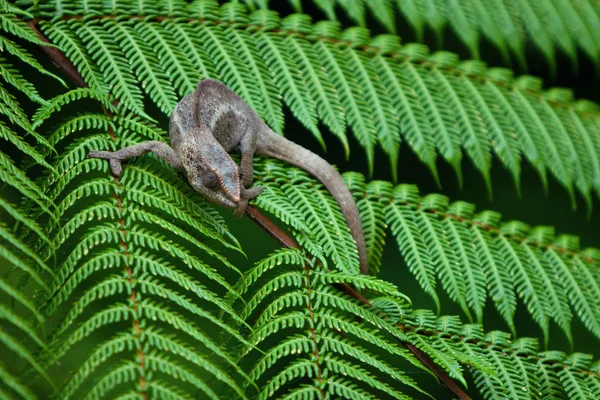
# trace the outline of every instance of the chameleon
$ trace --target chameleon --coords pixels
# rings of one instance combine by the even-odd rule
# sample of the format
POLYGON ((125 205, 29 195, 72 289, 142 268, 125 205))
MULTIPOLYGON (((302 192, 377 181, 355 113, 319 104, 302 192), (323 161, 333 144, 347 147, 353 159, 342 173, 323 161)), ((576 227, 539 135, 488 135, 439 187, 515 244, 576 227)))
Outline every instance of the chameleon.
POLYGON ((263 189, 260 185, 252 187, 254 178, 253 159, 254 153, 282 160, 305 170, 318 179, 331 194, 338 203, 357 246, 361 274, 368 274, 368 264, 364 234, 357 206, 341 175, 323 158, 275 133, 242 98, 224 84, 211 78, 199 81, 196 91, 182 98, 177 104, 171 115, 169 125, 170 146, 161 141, 147 141, 114 151, 91 151, 87 157, 108 160, 113 174, 118 177, 122 171, 121 162, 151 151, 178 170, 183 172, 192 188, 209 201, 234 210, 234 215, 240 217, 245 214, 249 200, 259 196, 263 189), (234 150, 242 153, 239 167, 228 154, 234 150))

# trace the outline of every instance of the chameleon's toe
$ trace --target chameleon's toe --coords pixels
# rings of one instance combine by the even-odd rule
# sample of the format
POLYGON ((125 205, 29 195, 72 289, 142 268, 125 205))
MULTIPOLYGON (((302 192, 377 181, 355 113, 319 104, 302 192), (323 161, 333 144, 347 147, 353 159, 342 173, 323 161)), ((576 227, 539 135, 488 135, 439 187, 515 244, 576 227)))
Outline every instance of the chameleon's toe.
POLYGON ((263 189, 263 187, 261 186, 255 186, 251 188, 246 190, 246 198, 249 199, 253 199, 260 195, 262 193, 263 189))
POLYGON ((110 161, 110 165, 112 174, 117 177, 119 177, 122 171, 121 161, 115 158, 111 158, 110 161))
POLYGON ((107 151, 90 151, 87 156, 87 158, 96 158, 110 161, 110 165, 112 174, 119 177, 122 171, 121 160, 116 156, 115 152, 107 151))
POLYGON ((248 205, 248 200, 242 199, 238 204, 234 211, 234 216, 237 218, 242 218, 246 212, 248 205))
POLYGON ((246 174, 242 173, 241 175, 241 179, 242 183, 245 188, 250 188, 252 185, 254 180, 253 178, 253 174, 246 174))

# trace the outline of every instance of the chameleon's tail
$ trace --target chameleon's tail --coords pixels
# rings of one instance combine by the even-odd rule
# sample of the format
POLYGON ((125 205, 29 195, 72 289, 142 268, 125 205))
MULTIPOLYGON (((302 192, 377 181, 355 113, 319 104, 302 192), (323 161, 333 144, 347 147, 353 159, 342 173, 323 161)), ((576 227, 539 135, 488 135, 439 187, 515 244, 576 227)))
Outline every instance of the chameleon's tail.
POLYGON ((368 262, 362 225, 356 203, 341 176, 329 163, 316 154, 284 138, 265 126, 263 134, 258 144, 257 153, 262 154, 288 162, 305 170, 321 181, 339 205, 357 245, 358 250, 361 274, 368 274, 368 262))

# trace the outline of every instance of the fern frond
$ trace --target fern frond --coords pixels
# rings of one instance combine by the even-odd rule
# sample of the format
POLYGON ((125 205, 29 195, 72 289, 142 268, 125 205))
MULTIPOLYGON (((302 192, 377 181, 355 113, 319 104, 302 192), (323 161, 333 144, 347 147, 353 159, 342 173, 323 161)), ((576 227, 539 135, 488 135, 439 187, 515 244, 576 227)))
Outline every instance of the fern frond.
MULTIPOLYGON (((266 63, 260 56, 259 50, 252 35, 248 32, 243 30, 230 28, 225 30, 225 34, 236 47, 239 55, 245 64, 252 70, 252 74, 255 80, 253 85, 257 87, 263 108, 263 112, 261 116, 274 131, 279 133, 283 133, 284 117, 282 110, 281 97, 278 90, 271 77, 266 63)), ((226 20, 237 23, 243 22, 247 24, 247 18, 243 9, 236 6, 236 3, 228 3, 222 7, 222 13, 226 20)), ((345 138, 343 127, 339 132, 333 131, 345 138)), ((318 82, 318 84, 325 83, 325 79, 318 82)))
MULTIPOLYGON (((474 312, 478 322, 481 323, 486 300, 486 291, 485 278, 482 265, 480 263, 475 251, 471 245, 474 241, 467 223, 462 223, 454 219, 446 219, 444 226, 448 239, 449 243, 462 261, 463 266, 462 270, 465 283, 466 297, 466 301, 469 306, 474 312)), ((464 202, 455 202, 448 208, 448 213, 462 219, 471 219, 474 206, 464 202)))
MULTIPOLYGON (((321 58, 321 63, 339 95, 340 100, 345 112, 348 125, 352 127, 354 133, 357 139, 364 149, 366 153, 370 174, 372 174, 374 161, 374 148, 376 141, 376 132, 373 119, 369 113, 369 109, 364 98, 360 96, 360 88, 354 77, 344 61, 342 53, 338 47, 326 41, 315 42, 315 48, 321 58)), ((339 25, 325 22, 320 22, 314 26, 314 33, 321 36, 334 38, 340 36, 339 25)))
POLYGON ((563 362, 567 367, 557 373, 560 381, 569 397, 572 399, 582 400, 594 395, 588 386, 586 380, 587 374, 580 370, 588 368, 592 357, 589 354, 575 353, 568 356, 563 362))
POLYGON ((327 254, 331 256, 337 268, 346 272, 358 271, 358 254, 354 242, 349 234, 349 230, 345 221, 338 211, 338 206, 330 196, 326 196, 322 190, 313 191, 313 184, 307 179, 305 174, 298 174, 295 179, 282 187, 282 189, 292 202, 305 217, 307 224, 327 254))
MULTIPOLYGON (((4 36, 0 36, 0 50, 5 51, 10 54, 17 58, 22 62, 27 64, 39 72, 43 74, 51 77, 55 79, 61 83, 66 86, 63 80, 54 74, 46 70, 27 50, 20 45, 4 36)), ((39 38, 36 42, 39 42, 39 38)))
MULTIPOLYGON (((595 311, 598 306, 593 293, 600 293, 598 278, 591 275, 590 269, 600 261, 593 251, 581 252, 573 239, 554 243, 553 231, 542 227, 531 230, 521 222, 501 223, 499 214, 486 210, 473 217, 474 205, 462 202, 448 203, 448 198, 435 194, 421 198, 416 187, 409 185, 400 185, 394 188, 385 183, 376 181, 365 185, 363 176, 356 173, 345 173, 344 177, 358 201, 362 216, 369 254, 375 255, 375 263, 379 259, 387 225, 391 230, 410 269, 423 289, 439 304, 436 289, 438 278, 444 289, 461 307, 468 317, 472 309, 479 321, 489 296, 511 330, 515 331, 514 318, 517 305, 517 295, 522 300, 548 340, 550 318, 555 320, 569 338, 572 315, 577 314, 595 335, 597 317, 595 311), (549 262, 555 254, 568 254, 568 260, 564 262, 562 256, 555 260, 556 268, 549 262), (564 267, 569 275, 562 276, 564 267)), ((277 161, 255 161, 257 174, 268 189, 268 203, 258 200, 256 204, 274 213, 296 230, 306 229, 300 216, 292 217, 293 199, 289 196, 303 195, 303 204, 311 204, 301 186, 309 182, 303 173, 280 169, 277 161), (295 182, 293 190, 286 187, 289 182, 295 182)), ((322 229, 309 224, 311 232, 322 229)))
POLYGON ((30 157, 37 163, 50 170, 53 170, 53 167, 45 161, 42 155, 38 153, 35 149, 24 140, 15 132, 10 129, 4 122, 0 120, 0 138, 5 140, 11 143, 21 151, 21 152, 30 157))
MULTIPOLYGON (((520 159, 524 156, 537 168, 545 187, 548 168, 572 195, 573 184, 590 205, 591 189, 599 187, 597 157, 593 162, 582 141, 588 135, 593 143, 597 134, 588 121, 593 116, 580 113, 570 98, 542 91, 540 84, 529 78, 515 79, 504 70, 486 69, 483 63, 459 63, 455 55, 447 53, 428 54, 426 47, 415 45, 400 46, 396 36, 387 35, 371 39, 364 28, 350 28, 343 32, 335 22, 323 21, 311 26, 307 15, 292 15, 283 19, 267 9, 248 14, 241 5, 229 3, 219 7, 215 2, 204 1, 190 4, 189 13, 201 16, 201 23, 181 20, 183 2, 168 9, 123 6, 134 13, 142 9, 160 13, 160 22, 149 20, 114 20, 103 15, 113 8, 97 4, 90 6, 99 16, 83 22, 58 24, 66 49, 73 48, 62 36, 74 37, 81 42, 73 58, 84 57, 89 65, 99 64, 103 86, 110 88, 111 95, 142 116, 141 86, 161 109, 169 111, 174 101, 174 88, 181 95, 192 90, 194 81, 200 77, 219 77, 243 98, 277 131, 283 124, 280 96, 296 117, 324 144, 317 122, 323 121, 348 149, 347 128, 351 129, 366 153, 370 170, 374 167, 374 143, 379 143, 389 157, 395 177, 401 135, 437 178, 435 149, 452 165, 462 183, 461 161, 463 150, 481 173, 489 189, 492 150, 510 170, 518 187, 521 173, 520 159), (109 26, 118 39, 103 37, 99 27, 109 26), (582 121, 572 124, 566 114, 573 113, 582 121), (172 49, 174 41, 181 43, 184 53, 172 49), (175 86, 164 80, 172 74, 175 86)), ((437 29, 443 26, 447 16, 454 29, 463 28, 471 36, 480 29, 499 43, 510 42, 492 27, 512 20, 512 30, 520 32, 511 6, 495 0, 484 0, 500 14, 484 12, 483 0, 470 0, 473 10, 463 5, 448 8, 437 3, 415 5, 437 29)), ((367 5, 389 22, 389 1, 367 5)), ((531 12, 523 17, 539 21, 536 9, 524 4, 531 12)), ((93 81, 92 73, 82 60, 80 69, 93 81)), ((77 6, 65 6, 64 13, 78 12, 77 6)), ((356 12, 365 7, 348 4, 356 12)))
MULTIPOLYGON (((599 367, 587 354, 538 353, 537 340, 494 331, 484 335, 482 326, 462 325, 457 317, 410 309, 410 300, 389 283, 357 274, 356 248, 338 207, 322 187, 307 175, 275 161, 255 160, 256 174, 265 190, 254 202, 289 225, 301 246, 312 256, 293 250, 279 251, 243 275, 232 254, 243 251, 218 211, 200 197, 163 161, 151 154, 128 162, 118 180, 110 176, 107 162, 85 158, 90 150, 116 149, 148 139, 166 141, 168 133, 143 113, 156 107, 169 114, 180 96, 193 92, 198 78, 215 77, 236 90, 274 129, 283 129, 284 105, 324 144, 319 129, 322 121, 341 142, 348 157, 350 129, 366 152, 371 173, 377 144, 386 152, 395 178, 402 139, 437 178, 437 152, 452 165, 461 181, 461 159, 465 153, 488 184, 494 151, 519 186, 522 158, 533 164, 546 186, 547 169, 574 195, 573 186, 590 206, 592 190, 600 193, 600 141, 597 105, 574 101, 570 92, 554 89, 542 91, 540 82, 527 76, 515 80, 507 70, 487 69, 482 62, 461 62, 451 53, 430 54, 422 45, 401 45, 396 34, 372 38, 364 27, 339 30, 339 24, 327 21, 313 25, 303 13, 283 18, 265 9, 250 14, 237 2, 167 0, 163 2, 19 2, 25 13, 0 0, 0 27, 7 35, 0 40, 7 57, 0 60, 3 83, 0 87, 0 136, 10 150, 0 152, 0 182, 8 189, 0 197, 0 257, 14 273, 0 280, 0 293, 17 306, 0 305, 1 343, 25 369, 24 376, 0 362, 0 397, 34 397, 30 376, 56 379, 63 386, 51 395, 68 398, 191 398, 190 391, 209 398, 258 396, 264 398, 406 398, 423 394, 405 366, 426 369, 402 344, 425 352, 463 385, 469 372, 483 397, 599 397, 599 367), (39 26, 72 62, 89 86, 44 101, 14 58, 34 72, 47 73, 28 47, 42 44, 28 25, 39 26), (350 297, 338 288, 359 290, 370 297, 350 297), (55 366, 66 363, 76 366, 72 375, 55 366), (33 304, 29 294, 40 291, 40 303, 33 304), (43 326, 52 326, 47 347, 43 326), (10 202, 23 197, 19 207, 10 202)), ((551 318, 571 340, 571 321, 576 315, 595 336, 600 338, 600 254, 596 249, 580 250, 576 237, 554 236, 553 229, 501 222, 498 214, 485 211, 473 217, 475 206, 436 195, 421 197, 415 186, 366 181, 362 174, 345 174, 363 219, 369 259, 375 271, 380 267, 389 227, 411 272, 440 309, 437 286, 480 322, 488 296, 514 333, 517 296, 543 330, 547 346, 551 318)), ((598 46, 585 37, 599 21, 597 10, 589 3, 470 0, 466 2, 315 1, 332 16, 337 5, 366 26, 367 11, 390 30, 395 29, 395 6, 421 26, 428 24, 440 35, 448 24, 476 55, 481 37, 486 37, 504 51, 523 52, 526 32, 541 32, 538 41, 552 57, 557 47, 574 58, 579 47, 591 56, 598 46)), ((265 8, 268 1, 246 1, 265 8)), ((295 0, 292 6, 301 13, 301 1, 295 0)))
POLYGON ((398 119, 394 110, 390 107, 391 102, 383 86, 370 61, 363 52, 358 52, 354 50, 353 46, 358 46, 365 45, 369 39, 368 32, 359 28, 346 29, 342 37, 354 44, 341 52, 346 64, 352 70, 357 81, 360 82, 358 95, 363 98, 374 114, 375 127, 377 134, 377 140, 380 146, 390 159, 392 177, 395 183, 397 176, 397 162, 401 141, 398 126, 398 119))
MULTIPOLYGON (((546 260, 552 265, 554 272, 560 280, 567 295, 568 295, 572 305, 576 311, 580 314, 582 320, 588 329, 597 336, 600 335, 600 314, 597 307, 593 306, 595 300, 589 297, 591 293, 587 290, 588 284, 584 281, 575 280, 578 275, 574 275, 571 271, 572 268, 565 258, 558 253, 557 249, 551 248, 545 254, 546 260)), ((577 242, 577 239, 573 237, 563 236, 557 238, 558 248, 571 249, 571 242, 577 242)), ((593 278, 589 285, 597 284, 597 280, 593 278)))
MULTIPOLYGON (((282 93, 283 99, 287 102, 295 116, 306 126, 321 144, 324 148, 324 142, 317 126, 317 121, 316 106, 315 102, 308 92, 309 86, 303 76, 299 67, 289 53, 285 45, 285 41, 281 36, 265 32, 258 32, 256 38, 259 51, 262 57, 271 70, 276 83, 282 93)), ((273 16, 264 16, 268 18, 273 16)))
POLYGON ((365 188, 353 186, 352 190, 359 193, 363 192, 368 195, 358 200, 357 205, 361 218, 368 256, 370 273, 376 275, 380 268, 382 262, 383 248, 386 236, 387 225, 384 221, 385 209, 385 203, 377 201, 379 197, 387 195, 390 189, 390 185, 385 182, 379 182, 375 181, 368 184, 365 188))
MULTIPOLYGON (((288 36, 284 41, 284 45, 289 46, 294 60, 300 67, 309 87, 311 96, 315 102, 317 111, 321 120, 329 127, 332 133, 336 135, 343 145, 346 157, 349 158, 349 145, 345 133, 346 128, 343 110, 334 87, 330 82, 324 71, 319 66, 319 59, 312 46, 308 41, 299 36, 288 36)), ((310 32, 310 20, 304 15, 292 15, 282 21, 282 26, 296 32, 310 32)))
POLYGON ((121 101, 123 105, 137 114, 145 117, 151 120, 152 119, 145 114, 142 102, 142 93, 136 82, 133 72, 125 62, 126 58, 116 41, 114 36, 110 35, 104 30, 106 25, 99 21, 91 21, 90 23, 82 24, 76 28, 75 32, 81 41, 86 43, 93 59, 99 66, 105 81, 111 93, 121 101))
POLYGON ((102 93, 108 93, 108 89, 104 81, 97 65, 90 60, 87 56, 84 44, 80 40, 75 33, 82 23, 74 19, 69 21, 57 21, 51 24, 44 21, 41 22, 41 29, 65 54, 74 65, 75 65, 85 81, 92 89, 102 93))
POLYGON ((42 99, 34 85, 23 77, 20 71, 14 69, 13 65, 9 64, 5 58, 0 57, 0 76, 8 83, 26 95, 31 100, 43 105, 46 101, 42 99))
MULTIPOLYGON (((445 233, 442 222, 436 215, 423 212, 417 216, 417 224, 422 233, 423 240, 426 244, 432 260, 436 266, 436 271, 441 281, 442 285, 446 290, 452 299, 458 303, 470 320, 472 318, 466 302, 466 292, 465 282, 462 278, 462 269, 456 254, 452 249, 445 233)), ((437 195, 429 195, 423 201, 422 206, 426 209, 443 210, 447 204, 447 200, 437 195)))
MULTIPOLYGON (((256 92, 254 83, 255 79, 246 68, 246 66, 237 54, 235 47, 230 43, 223 28, 219 26, 214 27, 207 24, 202 24, 195 27, 193 35, 196 39, 195 45, 205 48, 208 53, 219 70, 219 73, 225 83, 241 97, 255 110, 261 115, 264 115, 263 106, 260 97, 256 92)), ((192 35, 189 29, 187 33, 192 35)))
POLYGON ((103 26, 107 33, 112 35, 116 43, 117 40, 128 61, 130 68, 134 70, 138 79, 145 91, 154 101, 165 114, 170 115, 174 109, 177 102, 175 91, 171 84, 167 74, 163 70, 154 56, 153 49, 148 45, 143 37, 137 33, 140 29, 140 23, 134 24, 115 23, 112 21, 106 21, 103 26))
MULTIPOLYGON (((407 82, 413 89, 417 95, 423 111, 425 112, 430 126, 432 126, 432 136, 439 152, 454 169, 460 182, 462 182, 462 173, 460 165, 462 157, 459 146, 459 135, 454 124, 447 124, 446 121, 450 121, 449 111, 444 100, 439 98, 437 86, 431 82, 431 77, 423 69, 408 62, 405 62, 400 65, 400 73, 407 78, 407 82)), ((421 52, 423 49, 414 46, 412 47, 405 47, 401 52, 421 52)))
MULTIPOLYGON (((513 283, 518 295, 522 298, 535 321, 540 325, 546 344, 549 336, 549 319, 550 311, 545 300, 546 294, 538 277, 532 270, 530 265, 526 262, 521 250, 517 244, 504 236, 499 236, 497 240, 498 246, 498 254, 507 264, 514 279, 513 283)), ((514 234, 528 228, 523 224, 515 222, 501 225, 502 232, 506 234, 514 234)))
POLYGON ((480 265, 487 266, 483 268, 488 286, 488 292, 498 310, 515 336, 514 314, 516 313, 517 301, 511 276, 508 264, 500 261, 504 259, 500 256, 497 242, 484 227, 489 227, 493 229, 497 229, 500 218, 499 214, 489 211, 484 211, 473 218, 475 223, 471 229, 473 240, 480 265))
POLYGON ((102 105, 115 114, 117 111, 108 99, 107 95, 94 89, 88 88, 78 88, 57 96, 50 100, 44 105, 37 110, 32 119, 33 121, 32 128, 37 128, 54 113, 61 110, 65 106, 77 100, 84 99, 94 99, 100 101, 102 105))
MULTIPOLYGON (((572 343, 571 326, 572 313, 568 305, 566 293, 561 286, 561 281, 548 263, 539 249, 528 245, 525 241, 521 247, 524 256, 535 275, 542 286, 546 296, 549 313, 559 326, 565 333, 570 343, 572 343)), ((543 228, 536 228, 530 233, 529 237, 539 244, 544 244, 544 237, 546 233, 543 228)), ((548 250, 549 253, 554 250, 548 250)), ((551 236, 554 236, 552 231, 551 236)))
MULTIPOLYGON (((396 383, 418 389, 412 379, 384 360, 374 356, 371 351, 360 344, 365 342, 385 353, 406 359, 412 359, 408 352, 391 343, 382 333, 404 336, 400 332, 370 310, 361 307, 357 302, 330 288, 328 282, 340 280, 321 267, 314 265, 297 250, 279 250, 248 272, 239 289, 243 297, 248 299, 246 311, 242 314, 249 318, 257 312, 259 316, 253 320, 255 334, 250 337, 250 342, 265 348, 264 355, 255 363, 249 375, 257 382, 264 382, 260 398, 287 397, 293 398, 298 393, 307 393, 308 387, 333 393, 342 396, 353 396, 347 393, 374 393, 379 390, 402 398, 406 397, 396 385, 393 389, 380 381, 382 375, 389 377, 396 383), (270 338, 278 332, 286 332, 286 338, 278 343, 271 344, 270 338), (360 317, 368 325, 353 323, 351 316, 360 317), (307 378, 306 385, 295 384, 300 377, 307 378), (276 266, 279 271, 275 276, 266 273, 276 266), (324 376, 324 365, 332 366, 324 376), (277 300, 267 300, 275 292, 277 300), (296 354, 294 359, 287 358, 287 354, 296 354), (351 366, 360 360, 361 366, 351 366), (337 332, 343 332, 344 337, 339 337, 337 332), (268 373, 273 370, 280 370, 274 374, 268 373)), ((239 352, 242 359, 250 355, 254 349, 244 348, 239 352)), ((356 274, 346 274, 344 279, 351 283, 356 274)), ((386 290, 371 277, 375 289, 386 290)))
MULTIPOLYGON (((439 178, 435 162, 436 156, 429 122, 424 117, 425 113, 417 99, 417 94, 407 81, 405 76, 401 73, 399 65, 378 54, 374 59, 374 64, 383 84, 389 88, 388 93, 399 116, 400 131, 406 136, 406 140, 411 146, 423 163, 429 167, 439 186, 439 178)), ((396 52, 400 47, 399 42, 396 37, 389 35, 380 35, 371 42, 374 46, 380 48, 385 52, 396 52)))
MULTIPOLYGON (((589 58, 597 64, 600 56, 600 50, 597 44, 592 41, 594 29, 600 27, 600 17, 592 4, 586 1, 573 3, 565 1, 536 3, 528 0, 523 1, 503 0, 470 0, 466 2, 453 1, 447 2, 442 1, 424 2, 418 0, 396 1, 386 0, 350 2, 346 0, 313 0, 316 6, 322 9, 328 19, 333 20, 337 18, 334 8, 335 4, 339 5, 354 22, 363 27, 366 23, 365 13, 367 8, 376 21, 390 33, 395 33, 396 21, 396 13, 408 22, 415 31, 418 41, 422 43, 425 24, 430 26, 437 33, 439 45, 442 40, 442 31, 448 25, 468 49, 474 58, 478 58, 481 38, 486 38, 499 50, 505 62, 510 63, 508 52, 509 48, 522 68, 526 69, 525 48, 530 41, 545 55, 551 71, 555 71, 557 50, 563 50, 575 65, 578 61, 577 48, 581 49, 589 58)), ((296 12, 301 12, 301 7, 295 7, 296 12)), ((266 8, 268 4, 262 4, 261 8, 266 8)))
POLYGON ((435 274, 435 264, 426 246, 415 214, 415 210, 410 203, 416 203, 418 200, 418 192, 414 186, 404 185, 397 187, 393 194, 393 200, 386 208, 386 217, 389 221, 389 225, 396 239, 401 253, 405 258, 409 268, 416 277, 424 291, 431 296, 435 302, 437 310, 440 310, 440 303, 435 289, 436 285, 435 274))

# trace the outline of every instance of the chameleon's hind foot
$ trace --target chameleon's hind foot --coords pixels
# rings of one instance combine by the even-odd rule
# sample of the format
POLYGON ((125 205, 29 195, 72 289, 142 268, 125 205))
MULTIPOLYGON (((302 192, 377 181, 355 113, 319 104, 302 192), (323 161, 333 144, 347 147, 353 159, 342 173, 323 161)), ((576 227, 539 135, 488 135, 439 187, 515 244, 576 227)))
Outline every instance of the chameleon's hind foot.
POLYGON ((119 152, 101 151, 90 151, 87 156, 87 158, 95 158, 107 160, 110 162, 111 171, 114 176, 119 177, 122 171, 121 160, 117 154, 119 152))
POLYGON ((256 186, 249 189, 242 189, 242 195, 240 200, 237 206, 234 211, 234 217, 240 218, 244 215, 246 211, 248 206, 249 200, 255 198, 262 193, 264 187, 256 186))

